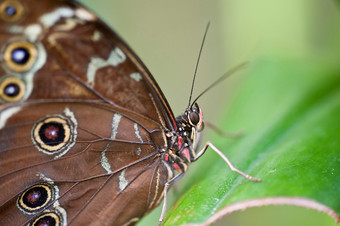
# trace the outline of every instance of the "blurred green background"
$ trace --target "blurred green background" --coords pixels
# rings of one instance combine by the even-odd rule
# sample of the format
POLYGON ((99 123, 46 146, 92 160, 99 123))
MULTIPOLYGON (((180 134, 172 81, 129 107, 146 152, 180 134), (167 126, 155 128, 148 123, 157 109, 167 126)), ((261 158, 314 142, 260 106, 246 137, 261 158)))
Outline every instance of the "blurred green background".
MULTIPOLYGON (((158 0, 103 0, 99 1, 87 0, 81 0, 91 9, 120 34, 145 63, 156 79, 172 107, 175 115, 181 114, 186 108, 195 65, 201 42, 206 25, 210 20, 211 24, 200 62, 194 94, 195 96, 230 68, 243 61, 249 61, 254 64, 265 59, 284 59, 291 62, 339 62, 340 56, 340 15, 338 2, 330 0, 288 0, 284 1, 262 0, 217 0, 213 1, 203 0, 170 1, 158 0)), ((221 225, 330 225, 334 225, 334 220, 324 214, 298 207, 262 207, 248 210, 230 215, 221 225)), ((202 97, 199 102, 204 112, 205 120, 216 123, 223 117, 222 109, 228 109, 228 105, 244 79, 249 74, 246 69, 222 83, 202 97)), ((160 210, 155 210, 138 225, 156 225, 160 214, 160 210)), ((176 185, 169 194, 176 197, 183 192, 182 185, 176 185)), ((190 166, 189 173, 180 182, 184 182, 197 167, 202 167, 199 162, 190 166)), ((209 139, 209 130, 207 130, 203 140, 209 139)))

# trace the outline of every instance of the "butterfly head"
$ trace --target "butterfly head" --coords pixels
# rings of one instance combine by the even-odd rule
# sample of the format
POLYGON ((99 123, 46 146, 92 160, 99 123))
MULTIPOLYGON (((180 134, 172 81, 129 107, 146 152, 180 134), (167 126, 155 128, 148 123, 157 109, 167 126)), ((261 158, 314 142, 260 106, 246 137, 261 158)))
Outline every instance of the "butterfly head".
POLYGON ((199 133, 203 130, 204 126, 203 119, 203 115, 201 110, 197 103, 195 103, 184 112, 184 114, 176 118, 177 126, 177 130, 171 137, 170 148, 171 152, 169 154, 169 161, 176 170, 182 171, 186 171, 187 164, 194 161, 196 156, 196 152, 195 152, 199 142, 199 133))
POLYGON ((190 125, 191 127, 195 128, 197 132, 199 132, 203 130, 204 126, 203 119, 203 115, 201 109, 197 103, 195 103, 195 104, 186 110, 184 115, 187 119, 187 121, 190 125))

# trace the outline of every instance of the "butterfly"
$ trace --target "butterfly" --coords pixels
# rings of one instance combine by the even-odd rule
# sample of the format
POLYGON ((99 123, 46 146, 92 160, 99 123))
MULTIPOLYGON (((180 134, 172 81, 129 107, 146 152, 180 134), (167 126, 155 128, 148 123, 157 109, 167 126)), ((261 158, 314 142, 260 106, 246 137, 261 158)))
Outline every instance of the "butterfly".
POLYGON ((184 175, 190 163, 200 158, 209 147, 222 156, 232 169, 251 180, 257 180, 233 168, 228 159, 211 143, 207 142, 201 151, 197 151, 198 137, 204 126, 202 112, 196 101, 192 102, 182 115, 175 117, 163 93, 147 68, 122 39, 94 14, 77 2, 66 0, 5 0, 0 2, 0 43, 1 47, 0 88, 0 200, 0 224, 33 225, 86 225, 90 224, 103 225, 132 225, 164 200, 160 223, 161 225, 166 209, 166 196, 168 188, 184 175))

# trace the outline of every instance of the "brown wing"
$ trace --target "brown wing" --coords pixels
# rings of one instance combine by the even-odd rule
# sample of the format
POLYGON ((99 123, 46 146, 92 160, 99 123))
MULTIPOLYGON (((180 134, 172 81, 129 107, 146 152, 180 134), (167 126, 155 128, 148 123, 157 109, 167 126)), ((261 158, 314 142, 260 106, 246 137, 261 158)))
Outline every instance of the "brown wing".
POLYGON ((2 62, 4 66, 0 70, 0 76, 10 76, 14 74, 23 81, 27 91, 21 100, 46 99, 87 99, 103 101, 113 105, 123 107, 160 123, 166 128, 172 129, 176 127, 173 114, 165 98, 151 74, 129 47, 124 43, 120 37, 93 14, 83 7, 70 1, 40 1, 38 5, 35 0, 22 0, 23 10, 22 17, 14 22, 0 23, 0 44, 3 48, 3 54, 9 56, 14 47, 26 47, 30 53, 30 60, 24 65, 15 63, 8 57, 2 62))
POLYGON ((164 185, 169 179, 171 173, 161 162, 158 147, 165 146, 165 140, 161 139, 163 131, 159 124, 138 114, 134 114, 125 110, 91 102, 60 102, 54 103, 43 101, 7 107, 4 105, 0 112, 1 119, 7 118, 4 125, 0 131, 0 170, 1 174, 0 179, 0 225, 17 224, 24 224, 42 214, 56 211, 65 222, 70 222, 86 224, 95 223, 120 225, 134 219, 140 218, 150 209, 156 206, 162 197, 164 185), (32 186, 41 186, 52 192, 51 199, 44 205, 29 202, 33 199, 32 186), (31 209, 36 206, 41 207, 31 211, 25 203, 31 203, 31 209), (162 142, 155 143, 155 138, 162 142), (26 197, 19 195, 26 193, 26 197))
POLYGON ((0 88, 0 186, 0 224, 25 224, 33 219, 40 222, 58 220, 64 223, 88 223, 119 224, 129 221, 133 222, 158 203, 162 195, 164 184, 171 177, 171 173, 161 161, 160 154, 167 145, 164 131, 176 129, 173 115, 165 98, 147 69, 121 39, 93 14, 79 5, 70 1, 52 0, 37 1, 33 0, 12 1, 0 1, 0 43, 1 47, 0 88), (59 218, 53 218, 56 213, 59 218))

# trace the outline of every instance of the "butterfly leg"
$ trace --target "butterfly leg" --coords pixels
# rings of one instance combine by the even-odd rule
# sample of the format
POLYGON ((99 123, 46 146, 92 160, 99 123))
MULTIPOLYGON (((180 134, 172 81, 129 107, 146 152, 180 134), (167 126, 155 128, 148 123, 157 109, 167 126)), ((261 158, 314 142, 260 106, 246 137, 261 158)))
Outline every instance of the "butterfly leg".
POLYGON ((194 160, 195 161, 201 157, 206 151, 208 148, 209 147, 211 148, 224 160, 231 170, 239 174, 249 180, 255 181, 257 182, 261 181, 261 179, 252 177, 253 176, 248 175, 234 167, 228 158, 224 155, 222 151, 221 151, 217 148, 210 142, 208 141, 203 148, 196 156, 194 160))
POLYGON ((170 186, 181 178, 182 178, 184 174, 183 172, 176 175, 176 176, 166 183, 165 182, 164 190, 164 194, 162 210, 161 215, 160 217, 158 226, 161 226, 166 212, 167 206, 167 193, 168 189, 170 186))
POLYGON ((204 125, 208 127, 214 131, 218 134, 223 137, 228 138, 236 139, 242 137, 244 134, 245 133, 241 131, 237 132, 227 132, 222 130, 215 125, 209 122, 205 121, 204 124, 204 125))

